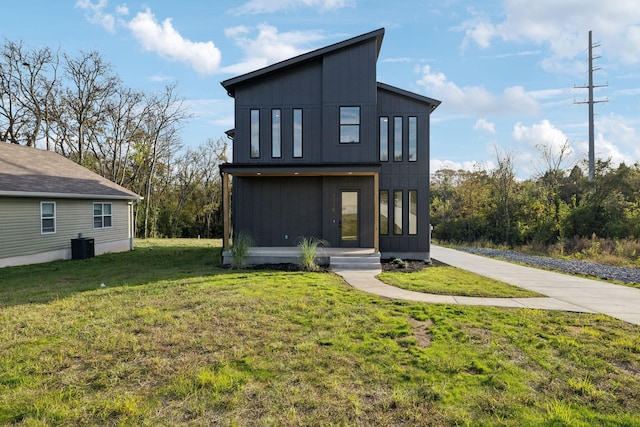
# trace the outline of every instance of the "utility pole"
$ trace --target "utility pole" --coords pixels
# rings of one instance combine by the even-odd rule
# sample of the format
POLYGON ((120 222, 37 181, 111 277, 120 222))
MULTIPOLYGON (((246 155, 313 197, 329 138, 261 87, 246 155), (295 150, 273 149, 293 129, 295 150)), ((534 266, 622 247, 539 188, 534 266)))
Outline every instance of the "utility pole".
POLYGON ((594 68, 592 60, 600 58, 600 56, 593 56, 593 48, 601 46, 599 45, 593 45, 592 38, 592 31, 589 31, 588 35, 589 39, 588 54, 588 69, 589 81, 587 86, 574 86, 574 88, 587 89, 589 90, 588 95, 589 96, 588 101, 574 102, 576 104, 588 104, 589 108, 589 180, 593 180, 595 176, 595 150, 594 113, 594 104, 597 103, 608 102, 608 100, 594 100, 594 88, 608 86, 607 84, 603 85, 594 85, 593 80, 593 72, 598 70, 601 68, 599 67, 594 68))

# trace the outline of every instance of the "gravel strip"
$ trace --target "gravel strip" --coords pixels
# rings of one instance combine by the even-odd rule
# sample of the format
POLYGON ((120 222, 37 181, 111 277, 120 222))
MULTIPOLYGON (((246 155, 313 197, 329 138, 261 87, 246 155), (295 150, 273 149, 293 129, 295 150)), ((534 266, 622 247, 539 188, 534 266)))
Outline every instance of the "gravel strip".
POLYGON ((583 261, 565 260, 553 258, 529 255, 511 251, 484 248, 462 247, 456 247, 455 249, 479 255, 502 259, 548 269, 574 274, 580 274, 592 276, 607 280, 614 280, 626 283, 640 284, 640 269, 636 268, 618 267, 583 261))

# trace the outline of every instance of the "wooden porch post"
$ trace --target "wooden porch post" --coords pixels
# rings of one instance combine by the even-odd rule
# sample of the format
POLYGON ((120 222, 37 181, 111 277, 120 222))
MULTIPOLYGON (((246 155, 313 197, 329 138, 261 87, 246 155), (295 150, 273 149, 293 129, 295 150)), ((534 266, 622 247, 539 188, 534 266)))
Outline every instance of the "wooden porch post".
POLYGON ((230 228, 230 206, 229 183, 229 178, 228 173, 222 171, 222 189, 223 219, 223 250, 225 251, 229 250, 230 228))
POLYGON ((380 228, 379 220, 380 222, 379 207, 380 204, 379 199, 379 173, 375 172, 373 177, 374 181, 374 250, 379 253, 379 226, 380 228))

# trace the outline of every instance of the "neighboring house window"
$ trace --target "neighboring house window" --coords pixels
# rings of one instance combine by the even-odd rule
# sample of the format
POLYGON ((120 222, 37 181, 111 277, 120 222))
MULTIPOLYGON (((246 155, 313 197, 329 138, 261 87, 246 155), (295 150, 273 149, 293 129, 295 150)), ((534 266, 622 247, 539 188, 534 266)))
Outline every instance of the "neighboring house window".
POLYGON ((93 228, 108 228, 112 227, 112 203, 93 203, 93 228))
POLYGON ((56 202, 41 202, 40 206, 41 210, 41 234, 51 234, 56 232, 56 202))
POLYGON ((385 235, 389 234, 389 191, 387 190, 380 191, 379 211, 380 219, 379 217, 380 225, 379 223, 380 229, 380 234, 385 235))
POLYGON ((302 109, 293 109, 293 158, 301 158, 303 155, 303 120, 302 109))
POLYGON ((403 121, 402 117, 395 117, 394 120, 394 161, 403 161, 403 142, 402 129, 403 121))
POLYGON ((272 158, 281 158, 281 109, 273 109, 272 112, 272 158))
POLYGON ((408 151, 409 161, 417 161, 417 117, 408 117, 408 151))
POLYGON ((380 146, 380 161, 389 161, 389 121, 388 117, 380 117, 380 121, 379 128, 380 136, 379 140, 380 146))
POLYGON ((403 226, 402 228, 403 220, 403 192, 400 190, 395 190, 394 193, 394 234, 399 235, 403 234, 403 226))
POLYGON ((408 235, 417 235, 417 219, 418 215, 417 210, 417 190, 408 190, 409 202, 408 235))
POLYGON ((251 131, 250 140, 250 158, 256 158, 260 157, 260 110, 250 110, 250 127, 251 131))
POLYGON ((340 143, 348 144, 360 142, 360 107, 340 107, 340 143))

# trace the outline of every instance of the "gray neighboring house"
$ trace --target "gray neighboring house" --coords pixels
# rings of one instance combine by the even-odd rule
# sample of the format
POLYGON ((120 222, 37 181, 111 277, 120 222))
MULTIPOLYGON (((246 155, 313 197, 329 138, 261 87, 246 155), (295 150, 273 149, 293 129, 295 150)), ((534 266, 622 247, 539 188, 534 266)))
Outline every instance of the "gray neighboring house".
POLYGON ((54 152, 0 142, 0 267, 31 264, 72 258, 71 240, 80 236, 93 239, 95 255, 111 252, 120 252, 133 249, 134 229, 133 204, 142 197, 98 175, 54 152))
POLYGON ((268 249, 293 247, 300 236, 322 238, 337 250, 365 249, 384 258, 430 259, 429 188, 429 155, 430 115, 441 101, 378 82, 376 66, 385 30, 379 29, 222 82, 229 95, 235 99, 235 129, 226 132, 233 141, 233 162, 222 165, 224 212, 223 262, 229 262, 230 239, 243 231, 252 236, 258 247, 268 249), (234 178, 231 192, 230 177, 234 178))

